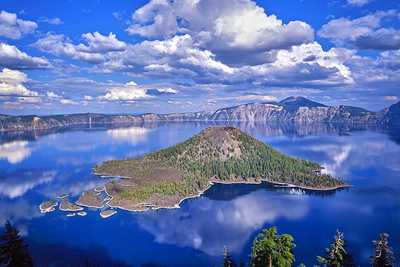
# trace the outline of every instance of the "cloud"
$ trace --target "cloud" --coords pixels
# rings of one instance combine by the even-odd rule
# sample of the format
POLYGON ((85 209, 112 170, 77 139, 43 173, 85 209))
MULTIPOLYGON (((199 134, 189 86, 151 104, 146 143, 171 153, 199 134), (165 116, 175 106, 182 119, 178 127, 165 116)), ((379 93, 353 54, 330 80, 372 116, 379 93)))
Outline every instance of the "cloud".
POLYGON ((178 93, 179 91, 175 89, 171 88, 163 88, 159 89, 147 89, 147 94, 156 96, 161 95, 174 95, 178 93))
POLYGON ((51 99, 58 99, 63 97, 51 91, 47 91, 46 94, 47 97, 51 99))
POLYGON ((0 95, 14 95, 19 96, 34 97, 38 96, 38 92, 31 91, 24 86, 24 85, 28 80, 28 78, 26 74, 22 72, 16 70, 12 70, 5 68, 0 72, 0 95))
POLYGON ((132 101, 151 98, 153 96, 151 96, 147 94, 147 90, 138 86, 135 82, 131 81, 121 86, 117 86, 110 89, 105 95, 101 96, 98 98, 99 100, 112 101, 132 101))
POLYGON ((399 99, 399 97, 395 96, 385 96, 385 99, 389 101, 398 101, 399 99))
POLYGON ((60 25, 64 23, 61 19, 57 17, 53 18, 42 17, 40 20, 40 22, 44 22, 52 25, 60 25))
POLYGON ((174 37, 166 40, 144 41, 138 44, 129 46, 126 51, 119 53, 115 53, 109 56, 106 62, 97 68, 103 71, 118 71, 139 72, 150 75, 166 75, 170 76, 179 74, 188 77, 200 75, 217 75, 225 73, 233 73, 233 69, 230 67, 215 59, 215 55, 210 51, 206 50, 202 50, 196 47, 191 36, 187 34, 174 37))
POLYGON ((37 26, 36 22, 25 20, 19 19, 15 13, 10 13, 5 11, 1 11, 0 14, 0 36, 3 36, 12 39, 20 39, 23 35, 32 33, 36 30, 37 26))
MULTIPOLYGON (((145 41, 135 45, 130 45, 125 51, 114 53, 108 57, 103 63, 97 65, 94 71, 107 72, 125 72, 134 75, 140 73, 140 77, 159 77, 164 79, 175 78, 189 79, 199 84, 222 83, 230 84, 255 82, 260 83, 270 83, 274 85, 302 85, 306 84, 313 85, 343 85, 352 83, 351 70, 343 64, 352 50, 333 48, 325 52, 317 42, 294 46, 288 50, 277 50, 274 60, 259 65, 229 66, 218 60, 213 52, 197 47, 190 35, 184 34, 165 40, 145 41)), ((148 93, 158 94, 163 92, 153 90, 148 93)))
POLYGON ((120 51, 125 50, 126 46, 125 42, 120 41, 117 39, 115 34, 111 33, 110 32, 108 36, 101 35, 99 32, 87 33, 82 35, 82 37, 88 44, 88 46, 83 45, 81 44, 78 46, 80 50, 92 53, 105 53, 115 51, 120 51))
POLYGON ((124 50, 127 45, 123 42, 118 40, 115 34, 111 33, 107 36, 101 34, 97 32, 82 34, 82 38, 86 44, 81 43, 79 44, 74 44, 70 39, 63 35, 48 34, 44 37, 35 42, 33 46, 42 51, 61 56, 70 57, 74 59, 81 60, 91 63, 99 63, 105 60, 105 54, 111 52, 124 50))
POLYGON ((269 95, 253 94, 246 94, 244 95, 223 97, 211 100, 212 101, 240 101, 238 102, 259 101, 264 102, 277 101, 278 99, 274 96, 269 95))
POLYGON ((351 71, 344 63, 354 52, 345 49, 333 48, 325 52, 317 42, 308 44, 303 44, 299 46, 295 46, 288 50, 279 50, 276 57, 276 61, 266 64, 245 68, 240 71, 248 76, 247 80, 252 78, 257 81, 275 85, 282 85, 286 84, 297 85, 328 85, 351 84, 354 82, 351 71))
POLYGON ((334 43, 338 45, 349 45, 361 49, 384 50, 400 49, 400 30, 392 28, 386 28, 382 27, 382 22, 384 19, 388 20, 397 18, 400 14, 395 10, 389 10, 387 11, 380 11, 358 18, 352 20, 347 18, 340 18, 329 21, 327 24, 323 25, 320 31, 318 32, 319 36, 329 39, 334 43))
POLYGON ((352 75, 355 81, 355 83, 358 87, 381 88, 380 90, 386 90, 397 89, 400 81, 400 50, 392 50, 379 53, 376 58, 372 58, 364 56, 359 56, 355 54, 351 55, 346 61, 346 65, 352 70, 352 75))
POLYGON ((64 99, 60 99, 60 103, 64 105, 76 105, 79 103, 73 100, 69 99, 62 98, 64 99))
POLYGON ((17 47, 0 42, 0 66, 8 68, 17 69, 25 69, 44 68, 50 65, 47 59, 40 57, 34 57, 30 56, 24 52, 20 51, 17 47))
POLYGON ((256 54, 275 49, 286 49, 292 46, 314 41, 314 32, 311 26, 301 21, 291 21, 286 25, 274 15, 267 15, 264 9, 251 0, 225 0, 219 1, 205 0, 199 1, 181 0, 175 1, 153 0, 132 14, 132 23, 126 31, 130 34, 135 34, 150 38, 170 38, 177 34, 189 34, 198 46, 212 51, 223 58, 225 53, 231 55, 232 51, 240 52, 244 55, 256 54))
POLYGON ((30 148, 28 146, 28 142, 24 141, 12 141, 14 142, 5 143, 0 145, 0 159, 6 159, 9 163, 14 164, 18 163, 22 161, 26 158, 30 156, 31 152, 30 148))
POLYGON ((374 0, 347 0, 347 3, 350 5, 360 7, 365 5, 373 1, 374 0))
POLYGON ((122 12, 117 11, 113 11, 115 12, 112 12, 112 15, 116 20, 121 21, 122 21, 124 16, 122 12))

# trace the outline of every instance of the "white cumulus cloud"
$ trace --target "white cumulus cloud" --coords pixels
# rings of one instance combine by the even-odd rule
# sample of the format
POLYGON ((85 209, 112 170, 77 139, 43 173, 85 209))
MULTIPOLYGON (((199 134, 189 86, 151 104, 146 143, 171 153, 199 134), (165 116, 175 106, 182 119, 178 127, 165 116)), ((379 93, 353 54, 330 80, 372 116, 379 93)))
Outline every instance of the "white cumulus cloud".
POLYGON ((397 10, 389 10, 387 11, 380 11, 361 17, 355 19, 343 18, 334 19, 323 25, 318 34, 322 37, 329 39, 337 45, 350 45, 362 49, 385 50, 400 49, 400 30, 393 28, 386 28, 382 26, 383 20, 392 20, 398 18, 400 14, 397 10))
POLYGON ((107 36, 96 32, 92 33, 88 33, 81 35, 86 44, 83 43, 75 44, 66 36, 58 34, 48 34, 34 43, 34 47, 38 48, 41 51, 61 56, 69 57, 74 59, 86 61, 92 63, 99 63, 105 60, 105 54, 116 51, 121 51, 125 49, 126 45, 124 42, 118 40, 115 34, 111 33, 107 36))
POLYGON ((0 73, 0 95, 6 95, 29 96, 38 96, 38 93, 30 90, 25 87, 24 85, 28 80, 28 78, 26 74, 20 71, 4 68, 0 73))
POLYGON ((3 36, 12 39, 20 39, 23 35, 27 34, 32 33, 36 30, 37 26, 36 22, 20 19, 19 19, 15 13, 10 13, 2 10, 1 12, 0 10, 0 36, 3 36))
POLYGON ((117 86, 112 88, 104 95, 99 97, 100 100, 113 101, 133 101, 143 99, 151 98, 151 96, 147 94, 147 90, 138 86, 135 82, 131 81, 121 86, 117 86))
POLYGON ((274 15, 268 15, 264 9, 251 0, 222 0, 218 1, 208 0, 201 0, 197 1, 187 0, 168 1, 164 0, 153 0, 132 14, 132 23, 126 31, 131 34, 136 34, 150 38, 169 38, 177 34, 189 34, 195 41, 197 45, 223 56, 230 51, 241 51, 245 53, 258 53, 274 49, 288 48, 293 45, 311 42, 314 40, 314 31, 310 25, 301 21, 290 21, 287 25, 274 15))
POLYGON ((43 68, 49 66, 49 63, 47 59, 40 57, 34 57, 30 56, 24 52, 21 51, 15 46, 0 42, 0 66, 8 68, 17 69, 22 69, 43 68))

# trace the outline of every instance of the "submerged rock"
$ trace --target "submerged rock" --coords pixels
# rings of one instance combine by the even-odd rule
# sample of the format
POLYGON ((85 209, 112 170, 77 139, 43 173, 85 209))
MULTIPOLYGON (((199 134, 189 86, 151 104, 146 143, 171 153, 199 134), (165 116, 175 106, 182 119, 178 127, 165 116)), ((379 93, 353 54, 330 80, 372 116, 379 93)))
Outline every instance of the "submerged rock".
POLYGON ((82 212, 78 212, 77 215, 81 216, 85 216, 88 214, 84 211, 80 211, 82 212))

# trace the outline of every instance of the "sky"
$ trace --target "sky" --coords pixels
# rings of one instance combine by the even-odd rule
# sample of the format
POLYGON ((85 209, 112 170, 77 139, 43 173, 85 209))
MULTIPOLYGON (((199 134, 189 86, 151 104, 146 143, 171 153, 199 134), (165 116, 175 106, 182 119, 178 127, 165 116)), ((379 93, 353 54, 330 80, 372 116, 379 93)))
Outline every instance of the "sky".
POLYGON ((329 105, 352 105, 378 111, 400 100, 400 0, 267 0, 263 1, 241 0, 116 0, 112 1, 102 0, 0 0, 0 114, 50 114, 86 112, 139 114, 148 112, 163 113, 211 110, 245 103, 279 101, 290 96, 302 96, 329 105))

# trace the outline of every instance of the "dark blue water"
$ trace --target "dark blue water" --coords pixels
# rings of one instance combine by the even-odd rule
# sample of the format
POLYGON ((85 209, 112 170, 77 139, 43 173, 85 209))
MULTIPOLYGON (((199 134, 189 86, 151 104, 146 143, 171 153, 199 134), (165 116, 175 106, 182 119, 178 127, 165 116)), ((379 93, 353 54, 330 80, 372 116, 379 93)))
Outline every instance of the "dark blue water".
POLYGON ((368 265, 372 249, 372 241, 381 232, 390 233, 390 241, 400 260, 400 148, 395 130, 390 133, 364 130, 352 131, 345 127, 312 126, 300 127, 243 124, 239 126, 245 131, 285 153, 321 163, 328 172, 341 177, 353 185, 350 189, 324 194, 309 193, 302 195, 293 194, 290 190, 277 189, 267 185, 216 185, 199 198, 186 200, 180 209, 161 210, 138 213, 120 211, 113 217, 102 219, 97 210, 87 210, 88 215, 84 217, 66 217, 65 213, 58 211, 42 215, 37 208, 40 203, 64 193, 71 193, 74 201, 82 191, 107 181, 90 174, 92 166, 105 160, 132 157, 173 145, 201 131, 208 124, 184 123, 141 126, 113 129, 95 129, 77 130, 54 133, 24 133, 1 136, 0 151, 0 223, 10 220, 18 227, 28 242, 35 260, 39 266, 77 266, 87 261, 105 266, 206 266, 221 265, 223 247, 227 246, 237 261, 248 261, 252 240, 261 229, 275 225, 279 231, 292 234, 296 244, 296 265, 303 262, 310 266, 316 263, 316 255, 323 255, 337 228, 344 232, 348 247, 357 263, 363 266, 368 265))

